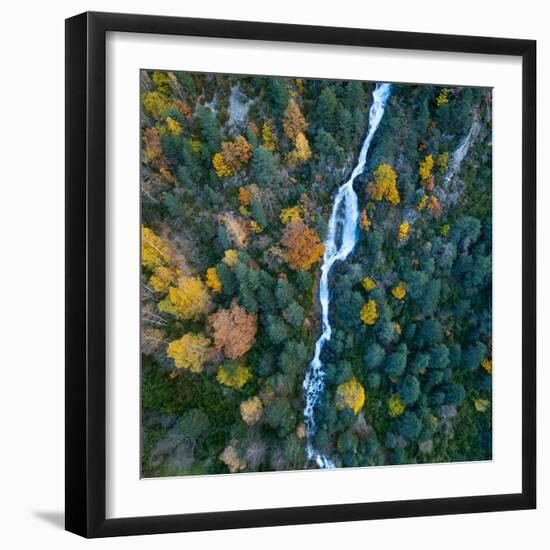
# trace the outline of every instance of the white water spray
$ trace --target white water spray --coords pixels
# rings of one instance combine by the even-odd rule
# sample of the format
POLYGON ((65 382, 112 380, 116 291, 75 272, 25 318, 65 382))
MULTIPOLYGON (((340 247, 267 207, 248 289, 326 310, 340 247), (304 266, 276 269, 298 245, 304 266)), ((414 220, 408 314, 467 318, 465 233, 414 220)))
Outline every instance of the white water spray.
POLYGON ((314 448, 312 441, 316 428, 314 409, 320 398, 324 389, 325 369, 320 357, 324 346, 331 338, 332 330, 329 320, 329 305, 330 301, 329 280, 330 271, 336 262, 345 260, 354 249, 358 239, 358 224, 359 218, 358 199, 353 187, 354 179, 363 172, 369 148, 383 115, 392 85, 385 83, 376 85, 373 95, 373 102, 369 111, 368 132, 361 149, 357 163, 349 179, 339 187, 334 201, 328 227, 328 234, 324 244, 325 250, 322 262, 319 293, 322 317, 322 332, 316 343, 314 358, 308 366, 303 384, 305 395, 304 415, 306 431, 308 460, 315 460, 319 468, 331 468, 336 467, 333 462, 314 448))

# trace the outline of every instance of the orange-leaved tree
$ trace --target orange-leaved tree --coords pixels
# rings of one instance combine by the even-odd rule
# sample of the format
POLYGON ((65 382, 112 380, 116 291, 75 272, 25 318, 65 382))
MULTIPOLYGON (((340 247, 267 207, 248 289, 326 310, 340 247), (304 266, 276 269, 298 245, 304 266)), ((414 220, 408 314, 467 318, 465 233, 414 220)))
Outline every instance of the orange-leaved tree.
POLYGON ((214 339, 215 347, 219 350, 223 350, 225 355, 230 358, 234 359, 242 356, 250 349, 254 342, 257 329, 257 315, 248 312, 234 301, 229 309, 220 309, 215 313, 209 317, 209 321, 214 331, 214 339))
POLYGON ((324 252, 324 246, 321 242, 319 237, 315 231, 307 226, 303 221, 298 220, 290 223, 285 227, 281 241, 285 249, 284 257, 291 268, 300 271, 308 271, 312 265, 320 260, 324 252))
POLYGON ((221 152, 215 154, 213 158, 213 165, 219 177, 227 177, 241 170, 250 160, 252 149, 247 140, 239 134, 234 141, 224 141, 221 146, 221 152))
POLYGON ((300 109, 299 105, 293 97, 289 101, 284 113, 283 120, 283 128, 288 138, 294 142, 295 142, 299 134, 303 133, 307 130, 308 124, 300 109))
POLYGON ((369 220, 365 209, 363 209, 361 213, 360 225, 363 230, 368 231, 370 229, 372 222, 369 220))

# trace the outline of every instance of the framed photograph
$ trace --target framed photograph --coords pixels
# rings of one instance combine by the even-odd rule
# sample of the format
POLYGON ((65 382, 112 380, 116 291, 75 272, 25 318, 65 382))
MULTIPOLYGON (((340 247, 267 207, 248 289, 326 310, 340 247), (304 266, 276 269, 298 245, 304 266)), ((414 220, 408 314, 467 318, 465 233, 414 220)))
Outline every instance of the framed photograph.
POLYGON ((526 40, 103 13, 85 13, 66 20, 66 529, 83 536, 95 537, 526 509, 536 504, 535 332, 536 43, 526 40))

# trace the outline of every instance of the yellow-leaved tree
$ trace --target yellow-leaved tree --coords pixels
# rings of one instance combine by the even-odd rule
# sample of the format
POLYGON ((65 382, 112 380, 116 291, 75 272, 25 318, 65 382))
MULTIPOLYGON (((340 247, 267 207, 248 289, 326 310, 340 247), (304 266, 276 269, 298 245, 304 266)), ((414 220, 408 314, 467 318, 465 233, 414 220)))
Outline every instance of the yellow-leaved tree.
POLYGON ((403 241, 408 236, 410 227, 409 223, 405 222, 402 222, 399 227, 398 239, 399 241, 403 241))
POLYGON ((175 284, 178 275, 176 271, 169 267, 162 266, 155 268, 154 273, 150 278, 149 281, 152 287, 156 292, 163 293, 167 292, 171 286, 175 284))
POLYGON ((178 136, 182 134, 183 130, 179 122, 171 117, 167 117, 166 119, 166 123, 167 129, 169 133, 170 134, 174 136, 178 136))
POLYGON ((170 102, 167 96, 163 94, 158 91, 151 91, 153 92, 148 92, 142 95, 142 104, 146 111, 147 111, 155 117, 160 118, 163 114, 170 106, 170 102))
POLYGON ((266 150, 271 151, 275 151, 277 143, 274 133, 274 127, 269 121, 265 121, 262 126, 262 145, 266 150))
POLYGON ((142 265, 147 268, 153 270, 158 267, 164 266, 172 262, 173 256, 173 252, 170 246, 162 238, 158 236, 149 228, 142 225, 141 238, 141 255, 142 265))
POLYGON ((481 362, 481 365, 484 370, 489 374, 492 374, 493 369, 492 360, 488 358, 484 358, 481 362))
POLYGON ((449 158, 449 154, 448 152, 444 152, 439 155, 437 159, 437 165, 440 173, 444 173, 447 170, 449 158))
POLYGON ((363 278, 362 284, 366 291, 370 291, 374 289, 376 286, 376 282, 371 278, 367 276, 363 278))
POLYGON ((363 407, 365 402, 365 392, 363 387, 354 377, 346 382, 341 384, 337 387, 335 399, 336 407, 340 410, 347 408, 351 409, 356 416, 363 407))
POLYGON ((434 163, 433 157, 431 154, 426 156, 419 164, 418 171, 420 177, 423 182, 429 180, 432 176, 432 171, 434 163))
POLYGON ((239 260, 237 251, 234 249, 229 249, 224 252, 224 257, 222 260, 228 267, 232 268, 236 266, 239 260))
POLYGON ((201 334, 186 333, 180 338, 171 342, 168 346, 167 351, 167 355, 174 360, 176 368, 183 368, 195 373, 200 373, 203 369, 203 365, 207 357, 210 350, 210 340, 201 334))
POLYGON ((240 389, 249 381, 252 376, 250 369, 234 360, 226 361, 219 367, 216 378, 219 383, 235 389, 240 389))
POLYGON ((295 142, 295 147, 289 154, 287 158, 290 167, 295 167, 307 161, 311 156, 311 151, 308 140, 301 131, 297 136, 295 142))
POLYGON ((286 208, 281 211, 279 217, 282 223, 286 225, 292 222, 296 221, 300 221, 304 220, 302 216, 303 208, 300 204, 295 206, 286 208))
POLYGON ((440 107, 448 104, 449 102, 449 98, 448 96, 449 92, 448 88, 443 88, 438 96, 436 100, 437 106, 440 107))
POLYGON ((217 271, 215 267, 211 267, 207 269, 206 276, 206 285, 215 293, 219 293, 222 288, 222 284, 218 276, 217 271))
POLYGON ((215 169, 219 177, 227 177, 241 170, 250 160, 252 149, 249 143, 242 135, 238 135, 233 141, 224 141, 221 146, 221 152, 215 154, 212 160, 215 169))
POLYGON ((375 323, 379 316, 376 302, 371 298, 362 308, 360 314, 360 318, 364 323, 368 325, 372 325, 375 323))
POLYGON ((244 401, 240 405, 240 413, 242 418, 248 425, 252 425, 257 423, 261 419, 263 412, 263 407, 262 402, 258 396, 253 397, 244 401))
POLYGON ((395 417, 401 415, 405 410, 405 406, 401 400, 398 395, 394 394, 389 399, 387 405, 390 416, 395 417))
POLYGON ((423 195, 419 202, 417 206, 417 209, 418 211, 422 211, 426 206, 426 204, 429 198, 428 195, 423 195))
POLYGON ((402 281, 400 281, 392 290, 392 294, 396 299, 401 300, 405 297, 406 293, 406 284, 402 281))
POLYGON ((223 157, 221 153, 216 153, 213 157, 212 162, 216 172, 219 177, 228 177, 232 175, 232 171, 225 163, 223 157))
POLYGON ((170 287, 167 296, 158 303, 159 310, 173 315, 176 317, 186 319, 194 319, 206 313, 210 304, 210 300, 208 290, 206 286, 199 277, 180 276, 177 287, 170 287))
POLYGON ((374 181, 369 182, 368 187, 370 193, 373 199, 379 201, 385 198, 387 200, 392 204, 397 205, 401 201, 397 187, 397 176, 393 169, 388 164, 384 163, 379 165, 377 169, 373 172, 374 181))
POLYGON ((477 412, 485 412, 489 409, 490 401, 486 399, 479 398, 474 401, 474 406, 477 412))

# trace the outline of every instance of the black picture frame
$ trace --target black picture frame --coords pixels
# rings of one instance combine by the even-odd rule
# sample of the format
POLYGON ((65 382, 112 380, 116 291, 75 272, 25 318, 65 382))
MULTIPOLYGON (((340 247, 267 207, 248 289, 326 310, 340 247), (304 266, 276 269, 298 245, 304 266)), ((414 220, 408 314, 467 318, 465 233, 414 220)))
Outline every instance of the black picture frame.
POLYGON ((479 37, 219 20, 88 12, 66 19, 66 427, 66 529, 83 537, 99 537, 345 521, 529 509, 536 507, 536 74, 536 42, 531 40, 479 37), (325 505, 301 507, 106 519, 106 411, 106 174, 105 141, 106 35, 108 31, 228 38, 336 45, 348 45, 411 50, 490 54, 520 57, 522 61, 522 278, 522 492, 509 494, 338 505, 325 505))

